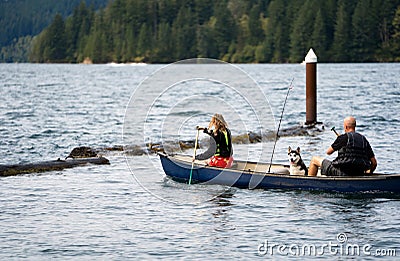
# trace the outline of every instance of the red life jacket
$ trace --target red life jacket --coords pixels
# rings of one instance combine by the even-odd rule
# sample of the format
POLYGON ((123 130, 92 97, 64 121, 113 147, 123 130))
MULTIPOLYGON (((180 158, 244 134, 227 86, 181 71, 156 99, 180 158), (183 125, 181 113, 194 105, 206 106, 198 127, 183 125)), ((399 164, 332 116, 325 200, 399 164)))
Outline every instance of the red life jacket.
POLYGON ((217 167, 222 168, 230 168, 232 165, 233 161, 233 157, 226 157, 216 156, 212 156, 207 162, 209 166, 217 167))

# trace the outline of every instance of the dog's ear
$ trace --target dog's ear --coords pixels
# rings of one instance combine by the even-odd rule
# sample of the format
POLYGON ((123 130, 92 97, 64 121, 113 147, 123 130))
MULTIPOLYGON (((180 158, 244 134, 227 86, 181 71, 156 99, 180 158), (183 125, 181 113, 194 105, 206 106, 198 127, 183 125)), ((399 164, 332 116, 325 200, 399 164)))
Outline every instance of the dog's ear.
POLYGON ((299 153, 300 153, 300 146, 299 148, 298 146, 296 151, 299 153))
POLYGON ((291 149, 290 145, 288 148, 288 153, 290 153, 291 149))

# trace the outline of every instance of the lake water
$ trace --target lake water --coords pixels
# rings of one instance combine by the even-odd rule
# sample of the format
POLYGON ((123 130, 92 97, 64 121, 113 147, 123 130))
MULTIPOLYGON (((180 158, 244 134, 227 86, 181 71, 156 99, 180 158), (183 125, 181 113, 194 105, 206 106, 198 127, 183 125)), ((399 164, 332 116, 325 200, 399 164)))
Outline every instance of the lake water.
MULTIPOLYGON (((390 194, 343 194, 301 191, 236 189, 219 186, 187 185, 166 179, 156 155, 126 156, 120 152, 110 152, 106 155, 112 164, 104 166, 86 166, 67 170, 0 178, 0 259, 5 260, 46 260, 58 258, 62 260, 184 259, 195 260, 308 258, 345 259, 349 256, 357 259, 372 260, 381 254, 394 261, 400 254, 400 196, 390 194), (307 253, 307 247, 316 249, 315 253, 307 253)), ((74 65, 0 64, 0 164, 22 163, 65 158, 74 147, 89 146, 97 148, 121 145, 144 145, 149 142, 177 141, 194 139, 196 125, 205 126, 213 112, 222 112, 229 124, 233 134, 238 135, 251 131, 276 130, 291 80, 293 81, 282 119, 282 130, 305 122, 305 67, 301 65, 203 65, 180 64, 176 66, 154 65, 74 65)), ((399 173, 400 121, 400 64, 318 64, 318 120, 325 124, 325 131, 305 136, 281 137, 277 142, 273 162, 287 163, 287 146, 301 147, 303 158, 307 165, 312 155, 322 155, 335 138, 330 129, 333 125, 342 133, 342 119, 349 114, 358 118, 358 130, 369 139, 378 160, 377 173, 399 173)), ((234 144, 234 158, 270 161, 273 140, 253 144, 234 144)), ((181 153, 192 154, 191 149, 181 153)))

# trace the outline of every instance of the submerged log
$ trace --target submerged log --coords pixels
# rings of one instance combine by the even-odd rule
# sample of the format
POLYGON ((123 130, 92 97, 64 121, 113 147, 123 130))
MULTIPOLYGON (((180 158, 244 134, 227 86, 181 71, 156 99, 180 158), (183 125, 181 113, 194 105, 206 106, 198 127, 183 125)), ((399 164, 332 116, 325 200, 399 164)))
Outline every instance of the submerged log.
POLYGON ((103 157, 94 157, 92 158, 79 158, 64 160, 59 159, 51 161, 46 161, 34 163, 21 164, 7 165, 0 165, 0 176, 4 177, 7 176, 11 176, 21 174, 36 173, 50 171, 62 170, 67 168, 71 168, 81 166, 88 164, 94 164, 99 165, 110 164, 109 160, 103 157))

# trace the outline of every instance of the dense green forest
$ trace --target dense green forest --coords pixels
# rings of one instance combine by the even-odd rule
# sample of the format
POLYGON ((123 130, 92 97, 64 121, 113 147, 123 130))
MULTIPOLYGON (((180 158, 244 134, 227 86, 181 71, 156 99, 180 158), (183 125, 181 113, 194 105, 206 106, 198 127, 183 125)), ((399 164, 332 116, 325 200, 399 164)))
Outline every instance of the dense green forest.
MULTIPOLYGON (((82 0, 4 0, 0 0, 0 62, 12 62, 27 61, 29 49, 31 43, 32 37, 38 34, 51 23, 57 13, 64 17, 71 15, 75 7, 79 5, 82 0)), ((86 3, 96 9, 106 6, 109 0, 85 0, 86 3)))
POLYGON ((29 56, 30 62, 78 62, 89 61, 94 63, 117 62, 136 62, 165 63, 187 58, 202 57, 221 59, 228 62, 272 62, 276 63, 301 62, 310 47, 314 48, 321 62, 351 62, 400 61, 400 0, 226 0, 113 0, 104 8, 98 11, 82 2, 67 19, 58 13, 47 28, 33 39, 33 45, 29 56))

